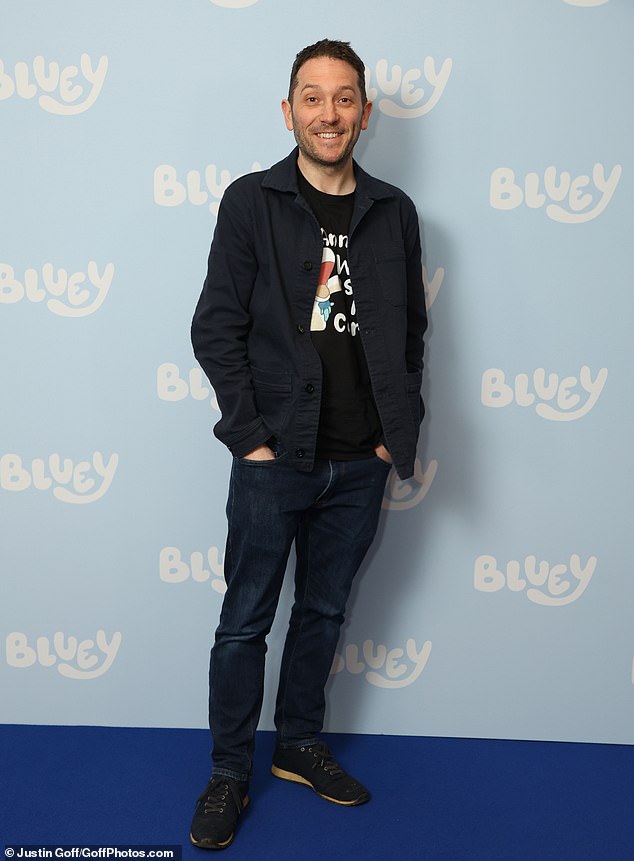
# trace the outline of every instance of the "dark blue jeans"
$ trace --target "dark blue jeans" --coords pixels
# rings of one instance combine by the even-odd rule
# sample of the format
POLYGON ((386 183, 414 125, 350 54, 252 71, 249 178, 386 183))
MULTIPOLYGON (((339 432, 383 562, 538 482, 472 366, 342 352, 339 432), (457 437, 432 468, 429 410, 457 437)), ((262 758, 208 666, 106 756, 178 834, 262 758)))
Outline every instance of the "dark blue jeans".
POLYGON ((266 638, 272 626, 290 550, 294 541, 297 555, 294 602, 282 658, 275 719, 279 744, 290 747, 315 742, 322 728, 325 708, 324 688, 329 675, 352 582, 376 532, 389 465, 377 457, 343 462, 320 460, 309 474, 292 469, 284 452, 272 461, 233 460, 227 506, 228 532, 225 559, 226 592, 211 654, 209 717, 212 736, 214 772, 245 781, 251 772, 255 733, 262 707, 266 638))

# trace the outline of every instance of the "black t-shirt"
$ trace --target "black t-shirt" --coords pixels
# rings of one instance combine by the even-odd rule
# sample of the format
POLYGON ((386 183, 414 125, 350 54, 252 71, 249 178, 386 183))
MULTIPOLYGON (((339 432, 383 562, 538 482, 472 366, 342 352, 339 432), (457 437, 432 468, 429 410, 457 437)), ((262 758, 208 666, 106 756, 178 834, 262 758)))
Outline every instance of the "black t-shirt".
POLYGON ((372 395, 367 365, 360 337, 348 260, 348 235, 354 201, 354 192, 347 195, 331 195, 314 189, 298 170, 299 189, 311 207, 320 225, 323 244, 322 264, 311 319, 311 339, 322 361, 323 383, 316 457, 337 460, 352 460, 371 456, 381 436, 381 426, 372 395))

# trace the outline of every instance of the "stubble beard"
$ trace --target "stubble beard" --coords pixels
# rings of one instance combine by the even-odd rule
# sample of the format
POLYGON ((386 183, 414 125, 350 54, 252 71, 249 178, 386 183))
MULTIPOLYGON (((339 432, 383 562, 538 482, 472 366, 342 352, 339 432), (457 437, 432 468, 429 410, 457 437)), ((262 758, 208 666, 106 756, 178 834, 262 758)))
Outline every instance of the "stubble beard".
POLYGON ((360 133, 360 129, 353 134, 344 150, 338 158, 334 160, 323 158, 312 144, 311 139, 312 135, 304 130, 293 129, 295 140, 304 158, 321 167, 332 168, 337 168, 347 163, 352 154, 360 133))

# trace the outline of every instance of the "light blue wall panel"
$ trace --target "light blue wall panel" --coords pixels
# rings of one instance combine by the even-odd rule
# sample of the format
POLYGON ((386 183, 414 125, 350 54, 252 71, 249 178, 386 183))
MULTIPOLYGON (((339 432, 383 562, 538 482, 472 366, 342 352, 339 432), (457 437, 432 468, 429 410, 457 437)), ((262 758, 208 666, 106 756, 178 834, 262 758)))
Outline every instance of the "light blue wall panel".
MULTIPOLYGON (((634 9, 630 0, 398 0, 390 4, 325 0, 317 7, 288 0, 3 1, 0 34, 0 524, 1 713, 4 722, 204 727, 208 653, 222 598, 225 496, 231 457, 210 433, 219 411, 190 350, 189 327, 222 194, 234 177, 280 160, 294 144, 279 111, 297 50, 325 36, 349 40, 364 59, 375 112, 356 152, 366 170, 406 189, 418 206, 425 239, 426 288, 430 315, 424 394, 429 406, 414 479, 388 482, 378 539, 359 576, 329 685, 328 730, 357 732, 634 743, 634 657, 632 383, 634 135, 630 95, 634 9)), ((271 637, 262 728, 272 728, 272 697, 290 599, 288 583, 271 637)))

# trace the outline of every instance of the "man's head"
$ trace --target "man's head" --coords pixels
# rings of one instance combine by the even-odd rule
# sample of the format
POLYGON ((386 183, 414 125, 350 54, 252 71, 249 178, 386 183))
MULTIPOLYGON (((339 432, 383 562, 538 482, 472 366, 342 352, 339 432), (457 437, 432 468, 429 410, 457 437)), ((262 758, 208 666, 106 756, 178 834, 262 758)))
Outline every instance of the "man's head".
POLYGON ((293 132, 299 148, 299 165, 306 176, 306 169, 348 170, 352 163, 352 153, 361 131, 367 128, 372 106, 366 98, 363 63, 347 43, 330 40, 323 40, 299 52, 293 65, 288 99, 283 99, 282 108, 287 128, 293 132))
POLYGON ((367 100, 365 85, 365 70, 364 63, 351 47, 350 43, 337 40, 323 39, 314 44, 307 46, 298 53, 293 64, 291 72, 288 97, 288 101, 292 103, 293 95, 298 83, 298 73, 303 64, 309 60, 321 57, 325 57, 335 60, 340 60, 349 64, 357 72, 358 84, 363 106, 367 100))

